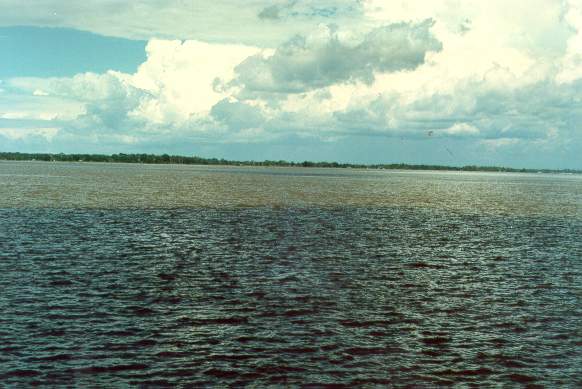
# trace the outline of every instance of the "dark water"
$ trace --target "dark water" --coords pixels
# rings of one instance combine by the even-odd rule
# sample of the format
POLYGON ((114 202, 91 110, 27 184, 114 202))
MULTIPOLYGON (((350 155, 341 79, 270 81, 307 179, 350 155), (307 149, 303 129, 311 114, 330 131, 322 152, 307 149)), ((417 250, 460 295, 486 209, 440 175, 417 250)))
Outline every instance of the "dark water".
MULTIPOLYGON (((425 387, 459 384, 483 386, 582 387, 582 219, 580 215, 580 180, 524 176, 389 175, 380 177, 363 172, 337 173, 351 184, 325 174, 301 187, 293 176, 277 184, 280 175, 259 174, 263 190, 281 191, 259 204, 239 206, 226 191, 212 200, 220 205, 197 204, 186 207, 128 207, 129 200, 146 201, 136 193, 106 207, 95 199, 67 207, 46 196, 47 188, 37 188, 37 194, 0 191, 0 310, 0 382, 15 387, 34 385, 119 387, 129 385, 255 386, 314 385, 425 387), (447 191, 460 194, 456 201, 404 204, 413 195, 443 199, 447 191), (365 200, 387 185, 395 198, 374 207, 365 200), (508 205, 494 193, 510 192, 517 206, 508 205), (480 199, 491 206, 485 211, 466 199, 480 199), (291 198, 281 198, 286 184, 291 198), (549 213, 551 203, 563 205, 549 213), (473 193, 475 186, 490 192, 473 193), (423 185, 434 190, 422 195, 423 185)), ((225 175, 238 175, 239 185, 259 179, 248 172, 193 172, 184 180, 204 174, 206 180, 226 180, 225 175)), ((5 177, 15 177, 15 168, 31 176, 45 165, 9 165, 5 177)), ((87 173, 66 175, 61 187, 87 173)))

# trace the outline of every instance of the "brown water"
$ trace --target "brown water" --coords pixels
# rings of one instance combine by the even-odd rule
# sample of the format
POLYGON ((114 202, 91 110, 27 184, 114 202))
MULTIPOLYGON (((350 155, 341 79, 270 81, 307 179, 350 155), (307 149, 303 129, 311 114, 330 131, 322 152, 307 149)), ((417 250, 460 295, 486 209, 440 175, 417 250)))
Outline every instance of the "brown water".
POLYGON ((255 207, 417 207, 474 213, 582 217, 582 175, 490 173, 333 169, 220 167, 177 165, 144 165, 132 164, 0 162, 0 207, 19 208, 27 207, 94 208, 154 208, 209 207, 226 208, 255 207))
POLYGON ((0 162, 0 381, 10 385, 105 386, 190 384, 194 386, 336 385, 355 386, 515 385, 576 387, 582 385, 582 177, 571 175, 416 172, 283 168, 261 168, 0 162))

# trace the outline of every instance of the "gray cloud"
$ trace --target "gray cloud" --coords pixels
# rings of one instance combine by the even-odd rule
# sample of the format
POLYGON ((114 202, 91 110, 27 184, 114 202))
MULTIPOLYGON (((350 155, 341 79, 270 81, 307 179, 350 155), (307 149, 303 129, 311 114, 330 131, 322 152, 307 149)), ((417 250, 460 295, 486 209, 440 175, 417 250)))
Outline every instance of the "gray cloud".
POLYGON ((127 114, 139 106, 141 99, 151 97, 146 91, 134 87, 124 82, 112 72, 103 74, 85 73, 77 75, 71 78, 27 79, 16 79, 11 81, 10 85, 31 91, 37 88, 47 92, 50 96, 77 100, 85 103, 85 112, 74 121, 64 126, 75 131, 88 132, 116 133, 131 132, 143 125, 143 121, 129 116, 127 114))
POLYGON ((231 102, 225 99, 213 106, 210 113, 213 118, 219 122, 227 126, 229 129, 236 130, 258 127, 263 124, 264 119, 260 109, 240 102, 231 102))
POLYGON ((265 8, 258 14, 259 19, 274 20, 276 20, 280 19, 280 6, 276 5, 272 5, 265 8))
POLYGON ((363 8, 360 0, 313 0, 279 1, 274 4, 273 0, 176 0, 140 0, 139 4, 122 0, 86 0, 77 4, 61 0, 41 0, 39 7, 20 0, 1 0, 0 26, 33 26, 73 28, 98 34, 133 39, 148 40, 152 38, 171 39, 188 39, 215 42, 242 43, 253 46, 266 47, 274 47, 292 35, 312 28, 319 23, 328 21, 332 15, 335 22, 358 26, 363 18, 363 8))
POLYGON ((393 96, 382 96, 368 103, 335 112, 333 125, 338 131, 353 134, 376 134, 388 136, 401 136, 407 138, 426 138, 429 131, 433 137, 464 138, 479 140, 508 140, 531 143, 538 146, 546 142, 556 142, 560 138, 563 143, 580 137, 582 130, 582 101, 580 97, 582 90, 582 80, 569 84, 557 84, 553 81, 546 79, 518 89, 495 89, 485 88, 480 81, 470 82, 450 94, 435 94, 417 99, 409 103, 403 103, 393 96))
POLYGON ((357 17, 362 15, 362 2, 358 0, 289 0, 278 4, 268 5, 259 12, 258 18, 262 20, 277 21, 293 20, 294 21, 314 19, 322 19, 348 17, 357 17))
POLYGON ((424 63, 427 51, 439 51, 442 47, 441 43, 434 38, 430 31, 434 21, 427 20, 419 24, 403 23, 392 24, 374 29, 363 37, 358 44, 351 44, 342 40, 334 27, 330 27, 324 34, 309 37, 298 35, 277 48, 271 57, 265 58, 261 55, 251 56, 236 67, 237 78, 232 85, 242 86, 245 93, 261 92, 298 93, 339 83, 360 81, 366 83, 373 83, 375 72, 390 72, 402 70, 411 70, 424 63))

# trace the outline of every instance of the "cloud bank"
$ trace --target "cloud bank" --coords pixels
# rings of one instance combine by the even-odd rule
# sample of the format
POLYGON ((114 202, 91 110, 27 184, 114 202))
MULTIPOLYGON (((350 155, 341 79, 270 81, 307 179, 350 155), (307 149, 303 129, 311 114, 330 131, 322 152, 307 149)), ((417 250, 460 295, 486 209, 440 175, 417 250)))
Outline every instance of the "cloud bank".
POLYGON ((264 47, 272 47, 288 39, 291 35, 301 33, 320 23, 329 23, 361 25, 364 11, 362 0, 245 0, 243 5, 240 0, 143 0, 137 2, 130 2, 123 0, 86 0, 76 3, 60 0, 45 0, 29 2, 23 2, 19 0, 1 0, 0 26, 15 26, 28 25, 72 28, 107 36, 141 40, 158 39, 198 40, 214 43, 233 43, 264 47))
POLYGON ((433 22, 428 20, 418 24, 399 23, 377 27, 354 43, 349 41, 357 39, 353 37, 345 37, 332 26, 322 26, 310 36, 297 35, 277 48, 273 55, 265 56, 260 54, 249 57, 234 69, 238 76, 234 84, 242 86, 249 92, 299 93, 343 83, 360 81, 369 85, 374 82, 376 73, 382 73, 413 69, 424 63, 427 52, 440 50, 442 46, 430 33, 433 22))
MULTIPOLYGON (((481 162, 515 161, 512 156, 543 154, 555 165, 575 167, 582 162, 576 151, 582 144, 582 57, 582 9, 576 1, 533 0, 504 3, 500 1, 482 2, 388 2, 372 0, 363 2, 251 1, 248 8, 235 11, 233 2, 221 1, 208 9, 206 21, 228 17, 234 19, 231 30, 216 28, 212 38, 187 26, 167 26, 163 22, 179 8, 177 3, 145 2, 141 7, 122 6, 119 15, 137 15, 141 24, 153 16, 138 16, 155 6, 161 7, 153 34, 181 39, 150 39, 146 48, 147 59, 133 74, 110 71, 102 74, 87 73, 61 78, 11 78, 0 83, 0 138, 16 146, 41 141, 52 144, 125 145, 145 148, 160 145, 286 145, 290 148, 336 144, 339 151, 343 142, 354 143, 354 138, 385 139, 390 142, 436 143, 441 149, 449 143, 466 150, 466 157, 458 163, 471 162, 470 155, 477 155, 481 162), (252 20, 252 30, 236 38, 238 25, 252 20), (260 30, 277 37, 255 39, 260 30), (508 9, 521 17, 508 17, 508 9), (291 22, 298 22, 300 27, 290 27, 291 22)), ((83 28, 105 34, 130 37, 152 34, 134 28, 97 26, 90 19, 83 28)), ((42 24, 36 11, 0 17, 2 24, 28 18, 26 22, 42 24)), ((84 14, 89 9, 107 13, 107 5, 90 4, 66 9, 71 15, 84 14)), ((72 23, 67 16, 59 20, 61 25, 72 23)), ((255 152, 259 146, 247 147, 255 152)), ((64 6, 55 0, 56 8, 64 6)))

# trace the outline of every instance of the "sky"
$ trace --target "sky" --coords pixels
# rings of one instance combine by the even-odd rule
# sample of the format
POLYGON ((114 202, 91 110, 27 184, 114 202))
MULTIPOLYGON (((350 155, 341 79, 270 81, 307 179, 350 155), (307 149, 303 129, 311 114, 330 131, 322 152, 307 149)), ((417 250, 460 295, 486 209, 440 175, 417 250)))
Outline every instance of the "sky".
POLYGON ((79 3, 66 0, 0 0, 0 151, 87 153, 162 153, 245 160, 303 160, 366 163, 411 163, 457 165, 496 165, 531 168, 582 168, 582 0, 212 0, 85 0, 79 3))

